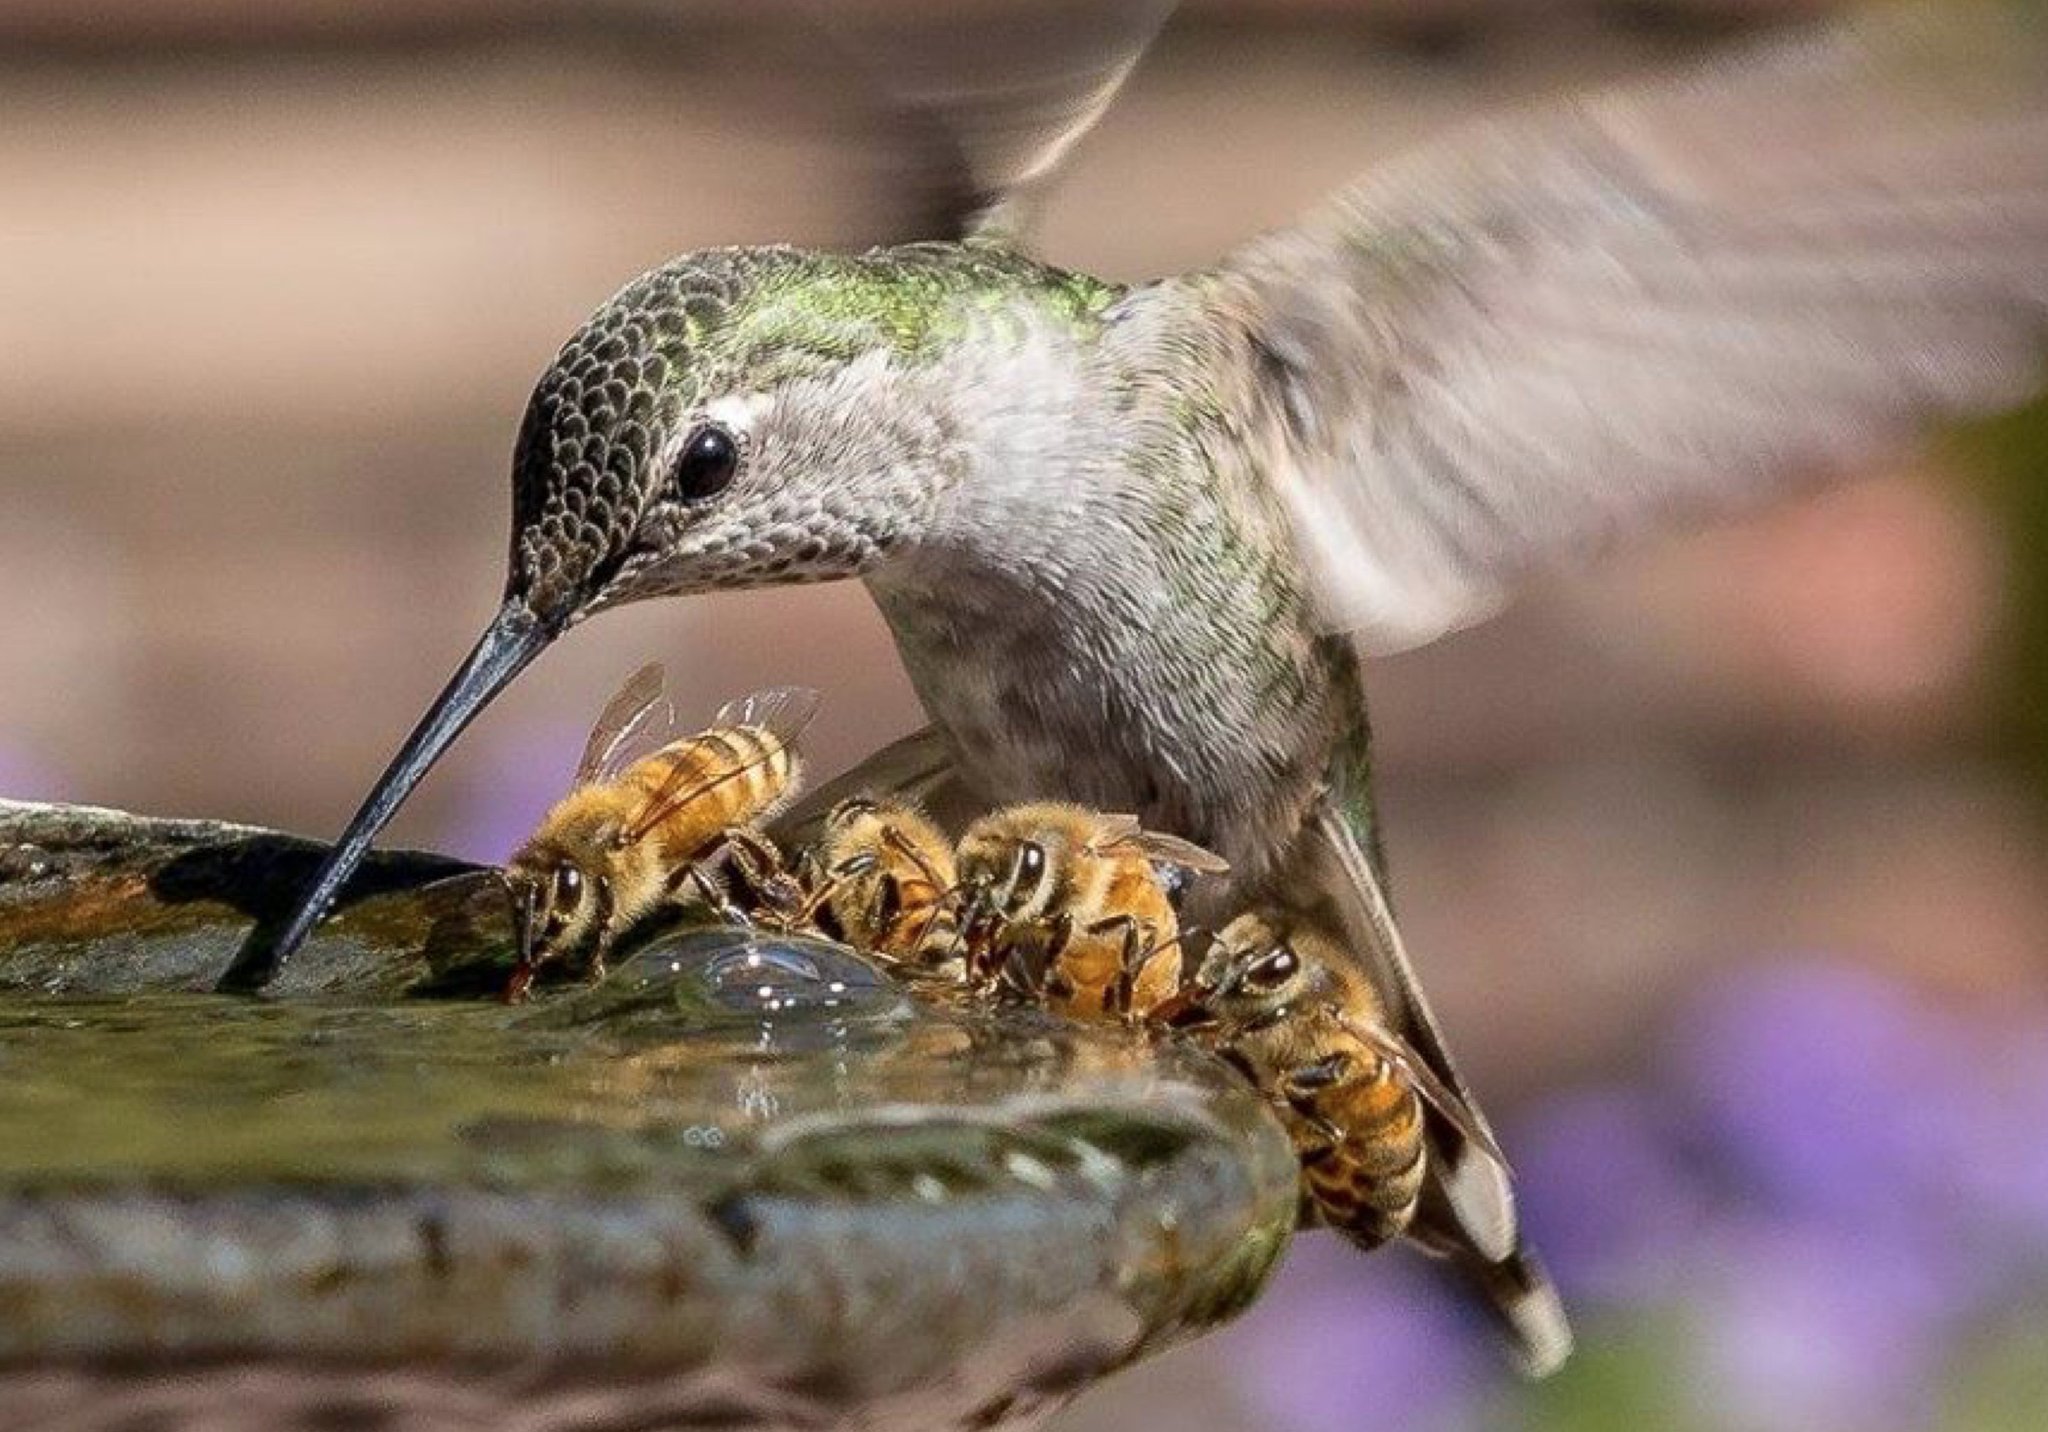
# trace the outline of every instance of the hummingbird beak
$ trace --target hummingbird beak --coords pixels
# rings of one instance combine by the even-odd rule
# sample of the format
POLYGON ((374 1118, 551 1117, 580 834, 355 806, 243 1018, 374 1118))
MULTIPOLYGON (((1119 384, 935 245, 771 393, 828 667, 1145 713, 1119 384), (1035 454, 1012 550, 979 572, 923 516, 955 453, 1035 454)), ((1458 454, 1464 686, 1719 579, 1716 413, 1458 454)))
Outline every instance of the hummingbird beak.
POLYGON ((418 724, 321 865, 311 885, 280 932, 259 922, 216 987, 223 992, 255 992, 273 979, 322 918, 370 848, 370 844, 428 770, 472 719, 551 642, 556 632, 517 599, 509 599, 492 620, 477 645, 418 724))

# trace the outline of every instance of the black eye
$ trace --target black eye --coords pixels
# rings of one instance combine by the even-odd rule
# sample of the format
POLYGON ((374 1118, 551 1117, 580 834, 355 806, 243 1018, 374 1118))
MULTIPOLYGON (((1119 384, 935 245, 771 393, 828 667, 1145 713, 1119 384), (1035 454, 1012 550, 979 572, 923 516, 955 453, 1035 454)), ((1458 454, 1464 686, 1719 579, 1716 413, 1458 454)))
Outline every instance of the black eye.
POLYGON ((737 473, 739 462, 739 448, 733 436, 724 428, 714 424, 706 424, 693 433, 676 463, 675 483, 678 494, 686 502, 702 501, 714 497, 728 487, 737 473))
POLYGON ((583 882, 580 870, 572 865, 564 865, 557 868, 555 875, 554 901, 558 909, 565 911, 580 903, 583 882))
POLYGON ((894 925, 901 912, 901 894, 899 882, 894 876, 884 875, 878 883, 874 912, 875 922, 880 929, 887 931, 894 925))
POLYGON ((1021 844, 1018 852, 1016 889, 1020 895, 1026 891, 1035 889, 1043 877, 1046 866, 1046 853, 1042 845, 1027 840, 1021 844))
POLYGON ((1270 993, 1280 988, 1295 975, 1299 967, 1298 959, 1290 948, 1281 946, 1262 956, 1246 970, 1245 984, 1254 991, 1270 993))

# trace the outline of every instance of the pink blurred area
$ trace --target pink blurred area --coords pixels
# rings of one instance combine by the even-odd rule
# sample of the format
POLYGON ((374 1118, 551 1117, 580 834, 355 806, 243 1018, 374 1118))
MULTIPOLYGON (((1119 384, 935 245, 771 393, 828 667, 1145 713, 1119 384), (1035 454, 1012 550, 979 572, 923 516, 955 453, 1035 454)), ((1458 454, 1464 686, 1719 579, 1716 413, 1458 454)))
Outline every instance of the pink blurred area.
MULTIPOLYGON (((856 245, 891 236, 901 169, 866 98, 777 7, 678 2, 672 43, 624 46, 539 0, 362 5, 330 0, 18 0, 0 9, 0 776, 0 792, 334 832, 497 602, 507 524, 507 453, 531 380, 580 317, 636 272, 688 247, 753 240, 856 245)), ((2048 913, 2039 807, 1985 754, 1986 697, 2010 652, 2010 543, 1978 491, 1925 452, 1836 492, 1738 526, 1667 542, 1540 588, 1498 622, 1370 669, 1390 844, 1405 924, 1476 1083, 1514 1116, 1556 1090, 1637 1070, 1695 988, 1755 951, 1825 951, 1947 1007, 2027 1005, 2042 999, 2048 913)), ((1202 0, 1189 6, 1057 191, 1042 237, 1050 260, 1126 279, 1191 265, 1296 212, 1373 159, 1502 104, 1663 64, 1735 24, 1818 7, 1809 0, 1567 7, 1499 0, 1202 0)), ((563 788, 587 723, 623 674, 651 657, 668 662, 687 718, 754 687, 802 681, 827 695, 809 741, 819 770, 836 770, 920 721, 885 631, 856 586, 647 605, 602 617, 558 647, 474 728, 392 828, 392 841, 499 858, 563 788)), ((1199 1350, 1081 1407, 1068 1426, 1335 1426, 1222 1382, 1199 1350)), ((1299 1306, 1349 1306, 1316 1253, 1290 1285, 1299 1306)), ((1288 1357, 1272 1319, 1233 1336, 1243 1358, 1288 1357)), ((1488 1406, 1451 1399, 1438 1426, 1488 1426, 1488 1406)))

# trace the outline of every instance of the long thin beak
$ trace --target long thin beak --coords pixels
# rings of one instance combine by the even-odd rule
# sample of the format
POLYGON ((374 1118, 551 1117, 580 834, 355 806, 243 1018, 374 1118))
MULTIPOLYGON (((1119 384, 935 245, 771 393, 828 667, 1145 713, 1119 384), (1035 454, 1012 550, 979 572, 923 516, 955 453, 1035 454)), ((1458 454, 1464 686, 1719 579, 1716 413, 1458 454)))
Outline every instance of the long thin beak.
POLYGON ((216 987, 223 992, 254 992, 275 977, 324 916, 369 849, 371 843, 428 770, 472 719, 548 645, 555 633, 521 603, 508 601, 394 758, 316 874, 313 883, 281 930, 275 931, 259 922, 216 987))

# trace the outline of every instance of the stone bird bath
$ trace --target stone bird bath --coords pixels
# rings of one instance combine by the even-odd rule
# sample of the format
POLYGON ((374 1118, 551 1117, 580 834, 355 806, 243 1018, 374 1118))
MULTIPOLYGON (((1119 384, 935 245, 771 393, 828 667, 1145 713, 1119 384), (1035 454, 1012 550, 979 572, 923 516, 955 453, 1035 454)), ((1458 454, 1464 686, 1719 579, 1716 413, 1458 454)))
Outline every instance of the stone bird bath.
POLYGON ((519 1009, 493 1001, 510 959, 503 907, 456 863, 417 854, 379 857, 267 999, 205 994, 253 920, 281 919, 320 847, 255 828, 0 802, 0 1427, 216 1432, 244 1429, 939 1429, 1031 1424, 1106 1373, 1227 1319, 1255 1295, 1294 1226, 1297 1169, 1282 1132, 1227 1070, 1191 1053, 1014 1011, 947 1008, 917 997, 838 946, 726 931, 680 931, 641 947, 600 987, 559 988, 519 1009))

